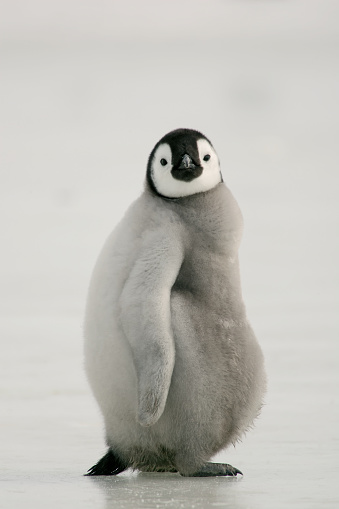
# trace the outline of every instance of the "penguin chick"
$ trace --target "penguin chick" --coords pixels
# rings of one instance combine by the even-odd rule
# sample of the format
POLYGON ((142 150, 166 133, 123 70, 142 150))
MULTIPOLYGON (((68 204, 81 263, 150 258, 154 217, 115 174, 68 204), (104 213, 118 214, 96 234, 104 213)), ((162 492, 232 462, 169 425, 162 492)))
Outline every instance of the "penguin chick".
POLYGON ((238 249, 242 232, 242 217, 236 201, 222 179, 218 157, 210 141, 197 130, 179 129, 167 134, 156 144, 149 157, 144 192, 131 206, 104 246, 94 270, 88 296, 85 321, 85 365, 90 384, 104 417, 108 452, 86 475, 115 475, 130 467, 141 471, 178 472, 185 476, 234 476, 242 472, 230 465, 209 463, 211 457, 239 439, 252 424, 260 410, 265 389, 265 377, 262 353, 247 318, 241 292, 238 262, 238 249))

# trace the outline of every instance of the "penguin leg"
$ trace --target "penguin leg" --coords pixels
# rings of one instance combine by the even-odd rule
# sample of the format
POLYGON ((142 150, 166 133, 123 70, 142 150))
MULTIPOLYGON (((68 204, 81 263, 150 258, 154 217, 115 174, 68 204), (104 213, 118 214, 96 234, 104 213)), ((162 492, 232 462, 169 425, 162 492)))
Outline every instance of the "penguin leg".
POLYGON ((207 462, 202 468, 196 472, 192 474, 180 474, 186 477, 201 477, 224 476, 231 476, 235 477, 239 474, 243 475, 241 471, 231 465, 227 464, 219 463, 215 463, 207 462))
POLYGON ((88 471, 85 476, 110 475, 116 475, 122 472, 128 468, 113 452, 110 448, 105 456, 104 456, 92 467, 88 471))

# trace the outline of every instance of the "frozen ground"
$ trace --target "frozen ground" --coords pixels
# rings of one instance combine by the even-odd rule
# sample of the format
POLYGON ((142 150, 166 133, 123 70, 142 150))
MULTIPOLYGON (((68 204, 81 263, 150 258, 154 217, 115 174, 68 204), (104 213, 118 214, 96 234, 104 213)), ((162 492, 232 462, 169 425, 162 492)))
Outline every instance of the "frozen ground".
POLYGON ((75 0, 45 3, 2 2, 2 25, 1 66, 1 233, 1 419, 0 426, 1 456, 0 508, 189 508, 222 507, 235 509, 338 508, 339 502, 338 476, 339 472, 338 218, 338 8, 336 2, 207 2, 170 2, 180 21, 148 0, 145 11, 134 12, 139 2, 127 2, 113 15, 107 2, 86 2, 87 14, 78 10, 75 0), (105 452, 101 418, 88 388, 82 369, 82 319, 87 285, 94 261, 104 240, 130 202, 141 192, 147 156, 156 140, 168 131, 180 126, 198 128, 211 138, 221 158, 224 178, 237 197, 245 217, 246 230, 241 249, 242 276, 248 312, 265 354, 270 385, 265 406, 254 430, 236 448, 220 453, 220 458, 240 468, 246 474, 240 479, 185 479, 175 475, 125 473, 115 478, 86 478, 81 475, 105 452), (151 22, 146 9, 156 8, 151 22))

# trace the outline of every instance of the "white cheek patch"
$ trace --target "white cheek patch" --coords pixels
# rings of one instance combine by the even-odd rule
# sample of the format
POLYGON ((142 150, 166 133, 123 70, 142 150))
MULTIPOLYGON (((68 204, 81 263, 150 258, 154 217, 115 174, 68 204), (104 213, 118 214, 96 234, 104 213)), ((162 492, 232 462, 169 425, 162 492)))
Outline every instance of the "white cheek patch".
POLYGON ((200 161, 203 168, 203 172, 200 178, 203 185, 207 189, 204 189, 205 191, 214 187, 222 181, 219 159, 214 149, 206 139, 199 139, 197 142, 198 149, 200 161), (207 155, 210 155, 210 159, 208 161, 204 161, 204 157, 207 155))
POLYGON ((198 193, 207 191, 211 189, 221 182, 221 176, 218 156, 207 140, 200 138, 197 142, 198 151, 203 171, 201 175, 190 182, 181 181, 174 178, 171 173, 172 166, 172 155, 170 146, 165 143, 160 145, 155 152, 152 163, 151 172, 152 179, 156 189, 162 195, 171 198, 177 198, 192 195, 198 193), (166 166, 161 165, 161 159, 165 159, 167 162, 166 166), (210 155, 209 161, 204 161, 203 158, 206 155, 210 155))

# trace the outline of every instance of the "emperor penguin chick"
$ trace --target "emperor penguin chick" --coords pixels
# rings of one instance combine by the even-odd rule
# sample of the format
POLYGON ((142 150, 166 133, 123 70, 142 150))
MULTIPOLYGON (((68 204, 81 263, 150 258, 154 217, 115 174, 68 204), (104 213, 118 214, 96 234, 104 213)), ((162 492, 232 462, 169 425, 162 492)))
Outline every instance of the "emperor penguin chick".
POLYGON ((208 463, 212 456, 240 438, 259 413, 265 388, 265 377, 262 353, 247 319, 241 292, 238 262, 238 249, 242 232, 242 217, 236 201, 222 179, 218 157, 210 141, 197 130, 179 129, 166 134, 155 146, 148 160, 145 191, 133 204, 106 242, 94 270, 90 285, 85 320, 85 364, 89 381, 104 418, 108 453, 88 471, 88 475, 115 475, 130 467, 141 471, 178 472, 185 476, 234 476, 242 472, 228 464, 208 463))

